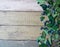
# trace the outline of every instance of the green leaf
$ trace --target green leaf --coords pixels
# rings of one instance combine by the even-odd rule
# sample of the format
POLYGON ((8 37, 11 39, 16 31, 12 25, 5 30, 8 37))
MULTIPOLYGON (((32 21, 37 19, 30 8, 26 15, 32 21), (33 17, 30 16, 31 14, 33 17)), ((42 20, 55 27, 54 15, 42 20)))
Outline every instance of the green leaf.
POLYGON ((38 46, 40 47, 49 47, 45 44, 41 44, 41 45, 38 46))
POLYGON ((56 32, 57 30, 59 27, 56 25, 54 25, 54 26, 50 28, 54 29, 56 32))
POLYGON ((49 23, 45 25, 48 27, 51 28, 52 24, 49 23))
POLYGON ((46 18, 42 16, 41 18, 40 16, 41 21, 42 21, 46 18))
POLYGON ((60 4, 60 0, 56 0, 55 4, 56 2, 56 5, 60 4))
POLYGON ((47 40, 46 38, 44 42, 46 45, 47 40))
POLYGON ((48 40, 50 44, 52 44, 51 40, 51 36, 48 40))
POLYGON ((55 24, 55 20, 53 16, 51 15, 48 16, 51 26, 53 26, 55 24))
POLYGON ((60 13, 60 0, 56 0, 56 7, 55 7, 58 13, 59 11, 60 13))
POLYGON ((37 39, 37 42, 40 42, 41 38, 42 39, 40 35, 37 39))
POLYGON ((53 5, 53 0, 47 0, 47 2, 51 5, 53 5))
POLYGON ((43 41, 46 37, 46 36, 45 32, 42 32, 42 36, 41 37, 43 41))
POLYGON ((55 34, 55 39, 57 39, 58 41, 59 35, 57 34, 55 34))
POLYGON ((40 5, 43 4, 45 4, 45 0, 36 0, 38 1, 40 5))

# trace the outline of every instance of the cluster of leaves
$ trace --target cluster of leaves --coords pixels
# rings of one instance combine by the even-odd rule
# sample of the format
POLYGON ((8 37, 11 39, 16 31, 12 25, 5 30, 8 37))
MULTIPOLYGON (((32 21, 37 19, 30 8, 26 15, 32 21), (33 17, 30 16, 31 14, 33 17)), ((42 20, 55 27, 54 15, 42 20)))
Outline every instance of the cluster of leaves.
POLYGON ((37 40, 40 46, 41 47, 51 47, 53 39, 54 40, 58 40, 60 36, 59 37, 60 33, 60 0, 37 0, 39 5, 43 8, 44 11, 43 12, 41 17, 41 21, 42 21, 46 18, 43 16, 47 16, 49 20, 47 21, 45 21, 44 26, 44 27, 40 28, 44 30, 45 31, 43 31, 41 36, 39 36, 37 40))

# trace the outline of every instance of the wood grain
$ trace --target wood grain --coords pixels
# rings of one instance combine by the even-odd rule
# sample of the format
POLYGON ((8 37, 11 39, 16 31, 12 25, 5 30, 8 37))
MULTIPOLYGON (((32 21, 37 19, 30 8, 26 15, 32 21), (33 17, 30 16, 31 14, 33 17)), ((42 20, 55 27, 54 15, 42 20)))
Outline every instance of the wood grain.
POLYGON ((0 0, 0 11, 43 11, 41 7, 38 5, 36 0, 0 0))
MULTIPOLYGON (((0 39, 14 40, 36 40, 36 38, 42 34, 39 34, 43 31, 41 30, 40 29, 40 28, 43 24, 44 23, 40 21, 40 18, 41 14, 40 16, 41 12, 0 12, 0 39)), ((44 21, 48 18, 46 17, 44 21)))
POLYGON ((0 39, 5 39, 9 40, 7 39, 12 40, 36 40, 37 37, 41 35, 42 31, 41 29, 40 31, 40 27, 42 26, 0 26, 0 39))
POLYGON ((35 2, 37 0, 0 0, 1 1, 22 1, 31 2, 35 2))
POLYGON ((0 25, 43 25, 43 22, 40 21, 40 14, 42 13, 38 12, 0 12, 0 25))

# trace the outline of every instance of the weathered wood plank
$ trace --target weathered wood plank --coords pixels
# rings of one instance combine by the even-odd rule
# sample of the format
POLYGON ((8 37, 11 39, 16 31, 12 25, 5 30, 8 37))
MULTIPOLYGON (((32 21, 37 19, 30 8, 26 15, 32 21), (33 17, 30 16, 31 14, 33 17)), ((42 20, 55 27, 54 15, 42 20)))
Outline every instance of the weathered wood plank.
POLYGON ((31 1, 32 2, 37 0, 0 0, 1 1, 31 1))
POLYGON ((40 21, 40 12, 0 12, 0 25, 43 25, 43 22, 40 21))
POLYGON ((0 40, 0 47, 38 47, 38 45, 37 41, 10 41, 0 40))
POLYGON ((0 0, 0 11, 43 11, 41 7, 37 4, 36 0, 0 0))
POLYGON ((36 39, 40 34, 41 36, 42 31, 42 29, 41 31, 39 26, 0 26, 0 39, 7 39, 11 40, 9 39, 14 40, 36 40, 36 39))

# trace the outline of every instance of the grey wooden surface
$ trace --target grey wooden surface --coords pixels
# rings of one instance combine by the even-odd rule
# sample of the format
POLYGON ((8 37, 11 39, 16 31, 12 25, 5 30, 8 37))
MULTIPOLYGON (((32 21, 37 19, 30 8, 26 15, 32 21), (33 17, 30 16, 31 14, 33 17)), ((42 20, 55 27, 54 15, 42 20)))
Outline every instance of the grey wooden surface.
POLYGON ((0 25, 42 25, 43 24, 40 20, 40 18, 41 12, 23 12, 25 11, 21 12, 8 12, 10 11, 6 12, 1 12, 0 10, 0 25))
POLYGON ((36 39, 40 34, 42 31, 41 29, 40 31, 40 28, 43 24, 44 23, 40 21, 40 12, 0 12, 0 39, 12 39, 17 40, 15 39, 20 40, 36 40, 36 39))
POLYGON ((0 26, 0 39, 5 39, 9 40, 7 39, 16 40, 36 40, 37 37, 41 35, 42 31, 41 29, 40 31, 40 26, 0 26))
POLYGON ((38 43, 35 41, 12 41, 0 40, 0 47, 38 47, 38 43))
POLYGON ((42 11, 42 8, 38 5, 36 0, 0 0, 0 11, 42 11))
POLYGON ((0 0, 0 47, 38 47, 38 43, 35 41, 37 37, 41 35, 42 30, 40 30, 40 28, 43 24, 44 23, 40 21, 40 15, 43 10, 42 9, 37 3, 36 0, 0 0))

